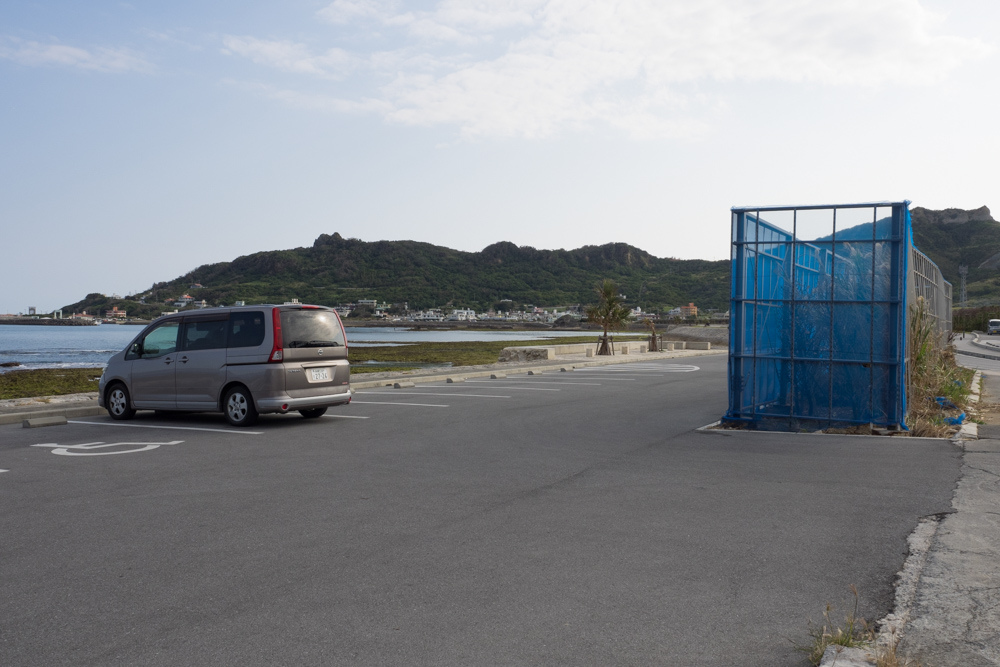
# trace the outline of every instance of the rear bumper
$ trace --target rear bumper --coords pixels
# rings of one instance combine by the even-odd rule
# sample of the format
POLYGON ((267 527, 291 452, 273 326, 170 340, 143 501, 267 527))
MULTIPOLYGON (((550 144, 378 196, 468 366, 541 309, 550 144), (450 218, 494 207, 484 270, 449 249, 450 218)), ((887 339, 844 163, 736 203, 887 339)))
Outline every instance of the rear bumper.
POLYGON ((256 400, 256 408, 259 413, 287 412, 313 408, 338 406, 349 403, 354 392, 348 389, 341 393, 299 398, 293 398, 289 396, 270 397, 256 400))

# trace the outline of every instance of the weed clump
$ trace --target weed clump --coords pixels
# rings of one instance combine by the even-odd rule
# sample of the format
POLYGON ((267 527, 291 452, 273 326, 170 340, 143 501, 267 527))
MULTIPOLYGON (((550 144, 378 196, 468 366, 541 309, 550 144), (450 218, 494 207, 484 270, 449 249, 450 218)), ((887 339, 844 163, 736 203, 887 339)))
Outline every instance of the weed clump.
POLYGON ((957 421, 963 413, 967 413, 967 403, 974 371, 959 367, 954 354, 930 313, 923 297, 919 297, 911 308, 909 324, 908 373, 908 405, 907 426, 913 436, 944 437, 955 431, 957 424, 948 421, 957 421))
POLYGON ((847 648, 871 648, 874 636, 865 620, 858 618, 857 614, 859 597, 856 587, 852 584, 850 588, 854 596, 854 610, 845 617, 845 625, 841 627, 831 620, 833 609, 832 605, 827 604, 823 614, 823 621, 821 625, 814 627, 810 621, 809 633, 811 640, 808 644, 795 647, 800 651, 804 652, 812 665, 819 665, 826 650, 830 646, 839 646, 847 648))
POLYGON ((810 622, 809 634, 812 640, 804 645, 799 645, 795 648, 804 653, 812 665, 819 666, 828 647, 834 646, 863 649, 873 656, 877 667, 921 667, 920 663, 897 654, 897 646, 899 638, 895 633, 879 636, 866 620, 858 617, 859 594, 853 583, 850 587, 854 600, 853 610, 846 617, 842 627, 831 620, 833 608, 827 603, 823 616, 823 623, 817 627, 810 622))

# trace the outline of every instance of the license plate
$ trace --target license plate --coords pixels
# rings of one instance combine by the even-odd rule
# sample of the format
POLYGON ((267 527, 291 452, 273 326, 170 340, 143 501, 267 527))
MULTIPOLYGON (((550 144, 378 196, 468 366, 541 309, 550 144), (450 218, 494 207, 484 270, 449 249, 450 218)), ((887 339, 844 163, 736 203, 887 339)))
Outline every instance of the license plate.
POLYGON ((310 369, 312 381, 328 381, 332 378, 330 378, 329 370, 326 368, 317 368, 313 369, 310 369))

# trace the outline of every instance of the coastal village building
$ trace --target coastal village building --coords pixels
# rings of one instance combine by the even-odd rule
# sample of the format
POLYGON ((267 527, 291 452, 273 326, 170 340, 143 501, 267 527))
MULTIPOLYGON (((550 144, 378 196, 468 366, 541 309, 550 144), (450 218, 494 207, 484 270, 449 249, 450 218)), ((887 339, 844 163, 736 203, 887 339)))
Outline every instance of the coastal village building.
POLYGON ((127 319, 127 311, 120 309, 115 305, 111 310, 105 311, 105 319, 110 320, 123 320, 127 319))

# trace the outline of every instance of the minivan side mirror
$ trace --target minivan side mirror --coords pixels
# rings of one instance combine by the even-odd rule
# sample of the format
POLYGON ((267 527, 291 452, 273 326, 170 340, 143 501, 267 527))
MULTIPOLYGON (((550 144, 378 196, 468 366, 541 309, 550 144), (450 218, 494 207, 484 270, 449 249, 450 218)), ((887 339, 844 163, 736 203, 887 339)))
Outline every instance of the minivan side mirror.
POLYGON ((126 351, 125 358, 127 360, 133 360, 142 357, 142 341, 136 341, 129 346, 126 351))

